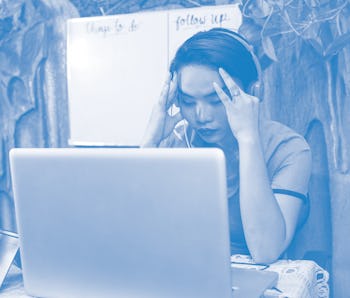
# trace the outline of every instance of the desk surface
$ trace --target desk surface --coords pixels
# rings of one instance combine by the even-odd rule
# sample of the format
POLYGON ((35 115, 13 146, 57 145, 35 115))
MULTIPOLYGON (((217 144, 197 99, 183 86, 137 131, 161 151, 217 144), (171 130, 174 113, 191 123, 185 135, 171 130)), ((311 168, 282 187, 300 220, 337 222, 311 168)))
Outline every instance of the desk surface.
MULTIPOLYGON (((274 271, 279 274, 279 279, 275 290, 269 290, 265 292, 265 297, 271 297, 309 298, 324 298, 329 297, 329 293, 328 280, 329 276, 327 272, 320 267, 313 261, 301 260, 292 261, 290 260, 281 260, 276 262, 265 268, 264 267, 255 265, 249 257, 244 255, 233 255, 231 259, 233 267, 242 268, 254 268, 258 270, 265 270, 274 271)), ((8 274, 0 291, 0 297, 26 298, 30 297, 24 291, 22 275, 21 270, 13 264, 8 274)))

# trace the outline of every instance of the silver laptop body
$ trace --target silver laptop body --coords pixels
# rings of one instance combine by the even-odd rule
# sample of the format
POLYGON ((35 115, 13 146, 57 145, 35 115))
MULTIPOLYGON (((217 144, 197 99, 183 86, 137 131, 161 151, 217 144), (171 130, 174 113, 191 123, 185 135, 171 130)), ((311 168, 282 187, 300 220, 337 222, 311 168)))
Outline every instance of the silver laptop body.
POLYGON ((231 297, 231 281, 229 235, 224 154, 218 149, 163 149, 89 148, 47 149, 13 149, 10 153, 10 162, 23 270, 24 286, 29 295, 44 297, 231 297))

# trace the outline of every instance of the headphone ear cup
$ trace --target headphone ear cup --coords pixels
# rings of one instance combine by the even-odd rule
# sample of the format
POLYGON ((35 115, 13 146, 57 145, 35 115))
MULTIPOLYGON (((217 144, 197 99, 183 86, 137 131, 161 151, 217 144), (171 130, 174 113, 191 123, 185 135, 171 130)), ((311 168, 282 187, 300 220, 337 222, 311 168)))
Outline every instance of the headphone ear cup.
POLYGON ((262 87, 260 82, 256 82, 253 84, 252 85, 250 89, 250 94, 258 98, 259 98, 260 101, 262 101, 262 87))

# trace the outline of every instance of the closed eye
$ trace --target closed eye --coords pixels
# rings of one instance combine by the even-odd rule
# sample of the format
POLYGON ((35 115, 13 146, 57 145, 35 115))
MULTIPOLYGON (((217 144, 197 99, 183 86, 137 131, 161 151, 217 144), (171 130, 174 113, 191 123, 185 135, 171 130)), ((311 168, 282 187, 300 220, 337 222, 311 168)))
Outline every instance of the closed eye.
POLYGON ((214 106, 222 104, 222 101, 221 100, 216 93, 214 94, 210 95, 212 96, 207 97, 207 100, 210 105, 214 105, 214 106))
POLYGON ((211 105, 221 105, 222 103, 223 102, 219 99, 220 100, 215 100, 210 102, 211 105))
POLYGON ((184 105, 191 106, 195 104, 193 101, 182 100, 182 102, 184 105))
POLYGON ((182 94, 180 94, 179 98, 182 103, 186 105, 193 105, 195 104, 195 100, 192 98, 182 94))
MULTIPOLYGON (((190 106, 195 105, 196 103, 196 98, 181 91, 183 90, 179 89, 178 92, 180 102, 185 105, 190 106)), ((222 102, 217 93, 216 92, 216 91, 211 92, 213 93, 208 94, 203 97, 210 105, 217 106, 222 104, 222 102)), ((229 92, 225 85, 223 88, 222 86, 223 91, 227 94, 229 94, 229 92)))

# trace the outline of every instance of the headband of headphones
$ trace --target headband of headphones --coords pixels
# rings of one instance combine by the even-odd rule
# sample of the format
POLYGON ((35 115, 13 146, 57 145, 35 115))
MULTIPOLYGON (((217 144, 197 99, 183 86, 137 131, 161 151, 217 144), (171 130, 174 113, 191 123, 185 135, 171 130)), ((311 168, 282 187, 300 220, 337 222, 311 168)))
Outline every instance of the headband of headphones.
POLYGON ((216 29, 212 29, 219 33, 224 34, 232 38, 238 42, 249 52, 251 56, 257 71, 258 81, 254 83, 251 87, 251 92, 254 96, 258 96, 260 100, 262 100, 263 90, 263 86, 262 71, 260 63, 258 58, 254 52, 253 46, 249 44, 247 40, 242 36, 236 32, 223 28, 214 28, 216 29))

